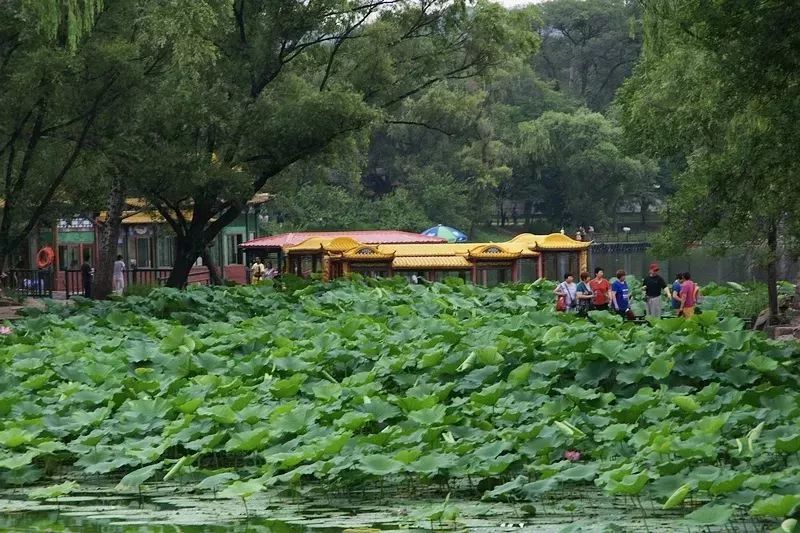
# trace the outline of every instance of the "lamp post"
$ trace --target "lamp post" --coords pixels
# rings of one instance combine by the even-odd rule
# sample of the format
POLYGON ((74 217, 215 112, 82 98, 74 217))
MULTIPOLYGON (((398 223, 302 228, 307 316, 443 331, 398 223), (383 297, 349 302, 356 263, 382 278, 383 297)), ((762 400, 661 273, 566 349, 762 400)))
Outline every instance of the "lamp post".
POLYGON ((629 240, 629 236, 631 229, 630 227, 626 226, 625 225, 622 229, 626 236, 626 242, 630 241, 629 240))

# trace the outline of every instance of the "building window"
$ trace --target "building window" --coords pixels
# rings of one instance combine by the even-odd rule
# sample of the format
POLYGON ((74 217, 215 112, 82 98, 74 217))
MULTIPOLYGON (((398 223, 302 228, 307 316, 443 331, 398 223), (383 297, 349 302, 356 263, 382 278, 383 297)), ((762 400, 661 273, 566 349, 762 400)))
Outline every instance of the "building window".
POLYGON ((157 242, 157 267, 170 267, 174 266, 175 246, 175 235, 159 235, 157 242))
POLYGON ((225 263, 226 265, 233 264, 244 264, 244 257, 243 250, 238 246, 243 243, 244 238, 242 234, 232 234, 226 236, 226 244, 225 263))
POLYGON ((86 256, 88 256, 90 264, 94 265, 94 251, 93 246, 80 244, 70 244, 66 245, 59 245, 58 249, 59 257, 59 264, 61 269, 67 269, 72 270, 79 269, 86 256))
POLYGON ((152 267, 151 247, 152 239, 148 237, 138 237, 134 239, 134 248, 135 252, 134 257, 137 268, 148 268, 152 267))
POLYGON ((512 267, 502 267, 496 268, 486 267, 484 268, 478 268, 477 272, 478 276, 478 284, 491 287, 504 283, 510 283, 512 280, 512 267))

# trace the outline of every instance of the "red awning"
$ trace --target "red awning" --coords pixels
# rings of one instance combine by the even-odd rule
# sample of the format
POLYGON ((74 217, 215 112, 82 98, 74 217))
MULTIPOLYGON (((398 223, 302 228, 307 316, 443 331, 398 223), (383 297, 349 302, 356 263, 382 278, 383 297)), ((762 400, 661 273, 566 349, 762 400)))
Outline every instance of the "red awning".
POLYGON ((239 246, 245 249, 255 249, 278 248, 295 245, 313 237, 333 238, 340 237, 350 237, 360 243, 373 245, 382 244, 415 244, 442 243, 446 240, 438 237, 431 237, 416 233, 393 230, 361 230, 359 231, 331 231, 309 232, 294 232, 259 238, 244 243, 239 246))

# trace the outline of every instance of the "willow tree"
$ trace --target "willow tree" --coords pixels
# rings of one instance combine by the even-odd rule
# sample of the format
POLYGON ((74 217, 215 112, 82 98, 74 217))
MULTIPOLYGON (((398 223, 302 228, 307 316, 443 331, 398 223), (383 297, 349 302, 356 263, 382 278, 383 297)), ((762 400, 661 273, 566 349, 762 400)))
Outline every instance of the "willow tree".
POLYGON ((98 141, 93 135, 102 117, 150 64, 134 42, 132 21, 137 12, 135 1, 119 1, 103 12, 103 3, 97 0, 20 0, 0 3, 0 195, 4 199, 0 221, 0 269, 7 268, 10 255, 18 251, 45 216, 52 215, 53 202, 64 198, 64 186, 71 179, 94 180, 93 170, 101 171, 91 152, 96 152, 98 141), (103 31, 94 32, 95 24, 99 24, 103 31))
POLYGON ((221 230, 239 216, 248 199, 271 179, 300 161, 326 152, 336 142, 390 119, 402 101, 449 79, 461 79, 481 75, 535 45, 526 10, 510 13, 498 5, 480 2, 472 6, 443 0, 336 0, 302 3, 293 1, 237 0, 233 2, 193 1, 191 8, 163 6, 164 12, 152 14, 149 27, 153 41, 166 43, 175 67, 152 97, 142 101, 138 118, 142 142, 135 148, 142 163, 136 181, 176 234, 176 261, 168 283, 172 286, 184 286, 191 268, 221 230), (187 36, 196 37, 192 45, 171 46, 191 41, 187 36))
POLYGON ((800 40, 793 29, 800 19, 800 4, 789 2, 759 2, 687 0, 678 5, 668 0, 644 0, 646 31, 643 59, 621 92, 622 118, 627 134, 636 145, 656 156, 682 158, 684 170, 676 177, 677 191, 669 201, 670 214, 663 242, 674 250, 701 240, 759 250, 767 267, 771 315, 778 314, 777 268, 780 239, 796 235, 800 220, 800 192, 797 187, 800 169, 792 142, 800 132, 800 40))

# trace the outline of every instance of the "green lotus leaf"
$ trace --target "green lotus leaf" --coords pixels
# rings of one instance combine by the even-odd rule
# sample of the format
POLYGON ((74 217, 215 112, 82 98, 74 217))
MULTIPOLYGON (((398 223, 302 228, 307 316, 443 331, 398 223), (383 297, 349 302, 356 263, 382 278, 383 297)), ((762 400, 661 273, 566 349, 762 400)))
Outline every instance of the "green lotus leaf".
POLYGON ((738 473, 729 473, 715 480, 708 490, 714 496, 731 493, 740 489, 744 483, 751 475, 751 474, 744 472, 740 472, 738 473))
POLYGON ((508 376, 507 380, 510 385, 516 387, 520 386, 527 382, 531 373, 533 366, 531 363, 523 363, 511 371, 508 376))
POLYGON ((663 356, 653 360, 644 374, 658 379, 665 379, 671 372, 676 362, 671 357, 663 356))
POLYGON ((538 496, 556 490, 559 486, 559 481, 554 476, 549 478, 543 479, 528 483, 522 486, 521 491, 528 499, 534 499, 538 496))
POLYGON ((687 496, 691 490, 691 486, 688 484, 684 484, 674 491, 669 497, 662 507, 665 510, 674 508, 680 506, 684 501, 687 496))
POLYGON ((471 454, 481 460, 492 460, 505 451, 511 448, 511 443, 504 441, 493 441, 495 442, 488 443, 476 449, 471 454))
POLYGON ((228 405, 215 405, 210 407, 202 407, 197 410, 197 414, 210 417, 219 423, 229 425, 234 424, 237 420, 237 413, 228 405))
POLYGON ((695 525, 705 526, 718 525, 723 525, 729 522, 733 514, 733 509, 727 505, 719 505, 707 504, 686 515, 686 520, 695 525))
POLYGON ((309 378, 305 373, 296 373, 290 377, 276 381, 271 388, 273 396, 280 399, 288 398, 297 395, 301 385, 309 378))
POLYGON ((335 421, 335 426, 353 431, 357 431, 374 419, 374 415, 370 413, 366 413, 353 411, 350 411, 341 416, 340 418, 335 421))
POLYGON ((230 482, 239 479, 239 475, 232 472, 223 472, 205 478, 197 484, 197 488, 203 490, 209 490, 216 491, 230 482))
POLYGON ((776 495, 778 494, 759 500, 751 507, 750 514, 753 516, 759 516, 777 518, 784 518, 796 508, 800 503, 800 495, 776 495))
POLYGON ((443 405, 436 405, 433 407, 419 410, 408 413, 408 418, 424 426, 428 426, 440 424, 443 422, 446 412, 446 407, 443 405))
POLYGON ((596 476, 599 469, 599 465, 595 463, 590 464, 583 464, 570 467, 562 471, 556 475, 557 479, 568 481, 592 481, 596 476))
POLYGON ((605 441, 614 441, 614 442, 626 440, 630 436, 634 426, 629 424, 611 424, 598 433, 595 433, 595 437, 605 441))
POLYGON ((162 467, 163 463, 160 462, 140 468, 131 472, 122 478, 116 487, 116 490, 125 491, 123 490, 135 489, 140 490, 141 485, 153 477, 162 467))
POLYGON ((374 400, 373 400, 368 404, 362 405, 361 410, 366 413, 371 414, 375 420, 381 423, 394 418, 398 417, 401 413, 400 409, 388 402, 379 398, 374 400))
POLYGON ((675 396, 672 398, 672 402, 685 412, 692 413, 698 410, 700 406, 692 396, 684 395, 682 396, 675 396))
POLYGON ((49 499, 56 499, 69 494, 80 486, 74 481, 66 481, 59 484, 42 487, 32 490, 29 494, 30 499, 46 500, 49 499))
POLYGON ((245 500, 262 491, 265 489, 263 483, 255 480, 243 481, 238 480, 234 481, 218 494, 223 498, 237 498, 245 500))
POLYGON ((36 437, 37 433, 26 431, 17 427, 13 427, 0 432, 0 445, 12 449, 28 444, 36 437))
POLYGON ((612 494, 631 495, 629 496, 637 495, 642 492, 642 491, 647 484, 650 478, 647 472, 640 472, 642 473, 625 475, 621 480, 617 481, 612 480, 608 483, 607 487, 612 494))
POLYGON ((249 452, 264 449, 268 444, 269 428, 256 428, 251 430, 235 432, 228 441, 225 446, 226 451, 249 452))
POLYGON ((7 456, 0 456, 0 468, 3 468, 11 470, 17 470, 30 464, 36 458, 42 453, 37 450, 29 450, 23 453, 13 453, 7 456))
POLYGON ((428 475, 432 475, 452 467, 456 464, 458 457, 453 454, 430 453, 422 456, 412 463, 407 466, 407 469, 412 472, 428 475))
POLYGON ((400 450, 393 458, 406 465, 407 465, 415 461, 422 455, 422 451, 418 449, 408 449, 404 450, 400 450))
POLYGON ((368 474, 382 476, 393 474, 395 474, 401 471, 404 465, 400 462, 385 455, 369 455, 362 458, 359 463, 359 469, 368 474))
POLYGON ((776 438, 775 443, 775 450, 780 453, 797 453, 800 449, 800 433, 797 433, 787 437, 780 437, 776 438))

